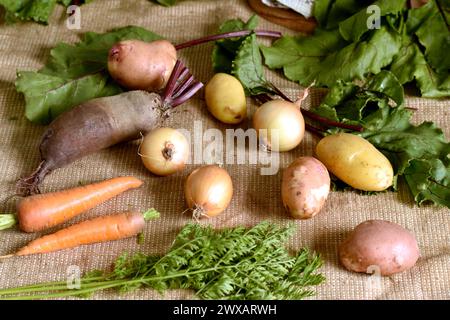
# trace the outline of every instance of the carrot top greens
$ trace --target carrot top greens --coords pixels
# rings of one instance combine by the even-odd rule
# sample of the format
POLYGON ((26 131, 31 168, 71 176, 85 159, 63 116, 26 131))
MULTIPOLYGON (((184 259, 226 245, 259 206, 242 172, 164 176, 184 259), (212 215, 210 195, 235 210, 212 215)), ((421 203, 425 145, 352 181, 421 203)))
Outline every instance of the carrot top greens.
POLYGON ((188 224, 181 230, 168 253, 163 256, 150 256, 139 254, 129 257, 125 254, 118 258, 112 272, 106 273, 99 271, 90 272, 81 279, 81 288, 68 290, 66 281, 41 284, 0 290, 0 299, 39 299, 85 295, 111 288, 124 292, 147 287, 155 289, 162 293, 168 289, 193 289, 199 298, 206 299, 300 299, 315 294, 311 287, 320 284, 325 278, 316 271, 322 266, 322 258, 303 248, 293 257, 285 246, 288 239, 294 232, 294 228, 277 226, 267 222, 263 222, 250 229, 239 227, 219 231, 196 224, 188 224))
POLYGON ((94 0, 49 0, 45 1, 37 0, 0 0, 0 5, 5 8, 6 12, 5 20, 9 23, 13 23, 19 21, 34 21, 40 23, 47 24, 50 16, 51 16, 57 3, 61 4, 67 7, 73 4, 79 5, 84 3, 88 3, 94 0))

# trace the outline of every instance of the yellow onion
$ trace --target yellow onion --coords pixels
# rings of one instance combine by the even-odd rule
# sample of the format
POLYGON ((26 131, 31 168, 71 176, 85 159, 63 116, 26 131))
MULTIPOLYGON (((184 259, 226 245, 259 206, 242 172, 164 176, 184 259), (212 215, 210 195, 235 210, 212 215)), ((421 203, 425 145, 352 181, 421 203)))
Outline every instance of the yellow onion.
POLYGON ((144 138, 140 147, 140 155, 144 165, 148 170, 157 175, 164 176, 172 174, 183 169, 186 163, 189 159, 189 145, 185 136, 177 130, 170 128, 158 128, 148 133, 144 138))
POLYGON ((233 187, 231 178, 226 170, 215 165, 208 165, 194 170, 188 177, 185 184, 185 198, 189 208, 193 210, 193 216, 196 220, 202 217, 213 217, 223 212, 228 206, 231 200, 233 192, 233 187))
POLYGON ((304 119, 300 111, 298 106, 290 102, 282 100, 272 100, 265 103, 257 109, 253 117, 253 126, 258 131, 261 141, 269 150, 276 151, 288 151, 293 149, 298 146, 304 137, 305 127, 304 119), (278 144, 274 139, 278 138, 278 144))
POLYGON ((205 87, 205 101, 208 109, 216 119, 224 123, 231 124, 236 124, 242 122, 245 118, 247 114, 247 107, 244 89, 240 81, 236 78, 228 74, 222 73, 216 73, 205 87))

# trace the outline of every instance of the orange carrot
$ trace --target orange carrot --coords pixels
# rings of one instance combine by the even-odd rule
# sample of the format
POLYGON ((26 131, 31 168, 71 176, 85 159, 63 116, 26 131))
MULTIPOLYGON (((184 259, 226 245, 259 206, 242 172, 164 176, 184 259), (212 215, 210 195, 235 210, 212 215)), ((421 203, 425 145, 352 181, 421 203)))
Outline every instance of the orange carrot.
POLYGON ((27 245, 19 250, 14 254, 1 257, 0 258, 7 258, 13 256, 18 256, 45 253, 76 247, 80 245, 116 240, 134 236, 140 233, 143 229, 145 225, 145 221, 150 219, 159 217, 159 212, 154 209, 151 209, 144 213, 128 212, 115 215, 105 216, 99 217, 79 223, 32 241, 27 245))
POLYGON ((39 194, 27 197, 20 201, 17 205, 17 209, 19 225, 21 230, 27 232, 34 232, 43 230, 62 223, 98 205, 131 188, 136 188, 142 185, 142 181, 133 177, 117 177, 115 178, 92 184, 56 192, 44 194, 39 194))

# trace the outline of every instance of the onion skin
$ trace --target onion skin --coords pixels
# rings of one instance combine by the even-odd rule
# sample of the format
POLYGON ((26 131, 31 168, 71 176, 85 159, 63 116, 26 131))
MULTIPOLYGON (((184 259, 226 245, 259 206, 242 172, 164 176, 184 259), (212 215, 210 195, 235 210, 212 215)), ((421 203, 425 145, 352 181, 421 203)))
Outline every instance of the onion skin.
POLYGON ((189 145, 185 136, 177 130, 170 128, 158 128, 151 131, 144 137, 140 147, 140 155, 143 163, 148 170, 157 175, 166 176, 184 169, 186 163, 189 159, 189 145))
POLYGON ((258 131, 260 139, 262 137, 262 142, 269 150, 282 152, 292 150, 300 144, 304 136, 305 128, 305 124, 303 116, 298 106, 293 103, 286 101, 277 99, 265 103, 257 109, 253 117, 253 127, 258 131), (272 129, 278 130, 278 138, 279 136, 278 146, 272 142, 272 129))
POLYGON ((208 165, 194 170, 188 177, 185 184, 185 198, 189 208, 193 210, 193 216, 197 219, 203 217, 213 217, 223 212, 228 206, 231 201, 233 193, 233 187, 231 178, 226 170, 215 165, 208 165))
POLYGON ((381 275, 390 275, 408 270, 413 267, 419 258, 420 254, 416 239, 413 234, 401 226, 392 222, 380 220, 369 220, 358 225, 343 243, 339 246, 339 257, 342 265, 350 271, 366 273, 372 273, 376 267, 381 275))
POLYGON ((283 173, 281 194, 283 203, 286 209, 293 218, 300 219, 307 219, 311 218, 320 212, 328 196, 330 189, 330 177, 327 169, 320 161, 312 157, 300 157, 287 167, 283 173))
POLYGON ((152 92, 157 92, 163 89, 167 83, 177 60, 177 53, 175 48, 168 40, 158 40, 151 42, 146 42, 138 40, 126 40, 116 44, 110 49, 108 57, 108 70, 113 79, 125 88, 132 90, 144 90, 152 92))

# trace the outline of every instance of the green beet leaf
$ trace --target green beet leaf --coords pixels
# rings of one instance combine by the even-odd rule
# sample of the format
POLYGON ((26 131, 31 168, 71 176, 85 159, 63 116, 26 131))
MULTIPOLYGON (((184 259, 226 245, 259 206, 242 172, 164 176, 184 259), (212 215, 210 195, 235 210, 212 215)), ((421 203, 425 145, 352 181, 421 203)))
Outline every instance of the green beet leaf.
MULTIPOLYGON (((253 33, 246 36, 230 39, 225 39, 217 41, 214 48, 212 56, 213 66, 215 72, 221 72, 234 75, 242 84, 247 95, 254 95, 274 92, 270 89, 270 85, 265 78, 264 74, 262 58, 256 35, 253 33)), ((245 23, 239 19, 229 20, 222 24, 218 33, 223 33, 244 30, 254 30, 258 24, 258 18, 255 14, 245 23)))
POLYGON ((377 131, 371 132, 370 131, 364 132, 363 136, 386 154, 394 165, 397 174, 402 175, 413 159, 424 159, 429 160, 438 159, 447 162, 446 158, 450 153, 450 145, 446 140, 441 129, 437 128, 432 122, 425 122, 417 126, 410 124, 401 128, 396 124, 398 120, 404 120, 399 123, 404 124, 411 114, 402 111, 406 109, 401 108, 391 112, 388 116, 396 121, 386 121, 386 125, 377 131))
POLYGON ((403 44, 398 54, 391 64, 390 69, 396 76, 402 84, 415 80, 420 90, 423 97, 434 98, 450 97, 450 76, 448 72, 444 72, 439 74, 435 72, 425 59, 417 44, 411 41, 407 38, 404 38, 403 44))
POLYGON ((335 0, 318 0, 314 2, 313 10, 313 14, 320 26, 324 27, 324 23, 325 25, 328 17, 328 13, 332 4, 335 0))
POLYGON ((321 28, 328 29, 332 29, 337 27, 340 22, 350 17, 369 4, 372 1, 364 0, 315 0, 314 5, 314 15, 319 23, 321 28))
POLYGON ((449 0, 430 1, 419 9, 408 9, 404 0, 357 1, 353 0, 316 0, 314 14, 319 23, 319 27, 311 37, 296 37, 286 36, 278 40, 270 47, 262 48, 265 64, 272 69, 282 69, 287 78, 304 86, 308 86, 315 81, 320 86, 330 87, 340 80, 347 82, 357 80, 365 81, 382 70, 388 70, 394 73, 403 85, 414 80, 423 97, 438 98, 450 96, 450 55, 446 54, 450 49, 450 33, 448 27, 450 12, 449 0), (380 29, 368 29, 368 17, 373 18, 373 12, 367 9, 369 5, 378 6, 380 15, 380 29))
POLYGON ((425 49, 425 58, 434 70, 439 73, 448 72, 450 69, 450 55, 445 53, 450 52, 450 33, 444 17, 437 6, 435 1, 430 1, 423 7, 409 11, 407 23, 407 28, 410 33, 414 33, 417 37, 420 43, 425 49))
POLYGON ((419 205, 425 202, 431 201, 431 202, 443 205, 450 208, 450 165, 445 165, 440 159, 435 159, 431 160, 412 160, 409 166, 404 172, 405 179, 413 195, 415 200, 419 205))
MULTIPOLYGON (((365 33, 370 30, 367 25, 368 23, 368 19, 375 13, 369 12, 368 14, 368 9, 369 8, 365 7, 355 14, 343 21, 339 23, 339 30, 343 38, 348 41, 356 41, 360 40, 361 36, 365 33)), ((404 0, 379 0, 372 3, 372 5, 377 7, 379 10, 380 18, 390 14, 399 14, 406 4, 404 0)))
POLYGON ((85 75, 78 78, 67 79, 55 76, 37 72, 24 71, 17 73, 16 90, 24 93, 26 105, 25 116, 32 122, 44 124, 48 123, 60 114, 74 106, 82 103, 93 98, 118 94, 122 91, 115 83, 110 82, 109 77, 105 72, 99 72, 85 75))
POLYGON ((30 20, 46 24, 51 13, 52 13, 57 2, 57 0, 38 1, 34 0, 0 0, 0 4, 5 8, 6 12, 5 18, 7 22, 12 23, 19 20, 30 20))
POLYGON ((318 63, 329 55, 336 51, 341 49, 345 46, 345 42, 338 31, 325 31, 318 29, 314 35, 309 37, 301 36, 292 37, 290 36, 285 36, 274 42, 274 44, 270 47, 261 47, 261 51, 263 52, 265 63, 269 68, 276 69, 282 68, 286 66, 299 65, 304 65, 308 68, 308 64, 313 64, 318 63))
POLYGON ((273 92, 269 89, 270 85, 265 78, 263 69, 262 58, 255 34, 254 33, 245 38, 238 51, 237 55, 233 61, 231 73, 243 84, 245 90, 248 95, 257 95, 263 93, 269 93, 273 92))
POLYGON ((368 39, 347 44, 338 31, 320 31, 311 37, 292 38, 285 37, 275 42, 271 48, 262 48, 266 64, 271 68, 278 68, 282 67, 286 77, 307 87, 315 80, 317 85, 330 87, 338 80, 350 81, 354 79, 365 79, 366 75, 379 73, 382 68, 390 64, 401 48, 401 37, 394 31, 386 27, 380 29, 371 31, 371 35, 368 39), (282 62, 274 62, 280 59, 282 62))
MULTIPOLYGON (((220 40, 216 42, 214 47, 212 56, 213 68, 216 73, 222 72, 225 73, 231 73, 232 69, 232 64, 242 43, 246 37, 239 37, 237 38, 220 40)), ((219 33, 224 33, 237 31, 244 30, 253 30, 257 27, 258 23, 258 17, 254 14, 246 23, 240 19, 234 19, 225 21, 219 28, 219 33)))

